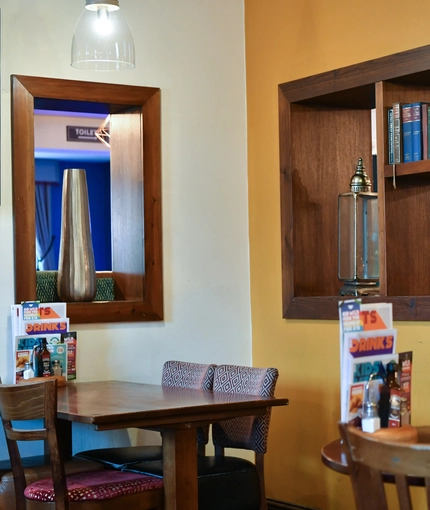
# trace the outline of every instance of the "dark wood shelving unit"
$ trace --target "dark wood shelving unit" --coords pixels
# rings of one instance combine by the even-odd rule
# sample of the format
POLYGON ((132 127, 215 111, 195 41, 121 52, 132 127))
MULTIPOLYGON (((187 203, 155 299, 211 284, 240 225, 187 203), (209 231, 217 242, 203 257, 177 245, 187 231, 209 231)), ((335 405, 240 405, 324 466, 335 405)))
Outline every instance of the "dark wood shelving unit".
POLYGON ((349 190, 349 181, 354 171, 358 158, 362 158, 371 177, 373 164, 371 126, 371 110, 376 110, 376 138, 377 148, 376 167, 378 198, 380 289, 379 296, 363 297, 364 302, 393 302, 394 320, 415 321, 430 321, 430 160, 388 166, 387 109, 395 102, 430 101, 430 45, 414 49, 279 85, 279 118, 280 140, 283 317, 298 319, 338 319, 339 292, 342 285, 337 276, 338 195, 349 190))
POLYGON ((397 164, 393 165, 384 165, 384 176, 386 179, 402 177, 403 176, 410 176, 424 174, 430 174, 430 160, 423 160, 414 162, 397 164))

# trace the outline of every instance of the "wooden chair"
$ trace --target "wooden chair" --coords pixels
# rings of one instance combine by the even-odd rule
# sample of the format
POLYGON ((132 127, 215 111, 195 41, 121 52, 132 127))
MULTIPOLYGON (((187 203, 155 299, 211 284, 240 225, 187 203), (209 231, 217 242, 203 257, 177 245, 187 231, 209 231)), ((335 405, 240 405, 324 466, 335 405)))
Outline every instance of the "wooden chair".
POLYGON ((149 476, 130 478, 127 473, 105 470, 90 471, 71 474, 66 476, 61 452, 58 447, 56 423, 57 423, 57 383, 54 379, 49 381, 17 385, 0 385, 0 412, 13 472, 17 510, 117 510, 121 508, 132 508, 136 510, 161 510, 163 501, 163 484, 161 479, 149 476), (27 485, 17 441, 39 441, 44 440, 48 447, 52 476, 27 485), (25 421, 43 419, 43 426, 38 429, 24 429, 25 421))
MULTIPOLYGON (((255 468, 258 475, 260 491, 260 510, 267 510, 264 475, 264 456, 267 450, 267 445, 271 411, 270 407, 265 414, 252 417, 242 417, 213 424, 212 432, 215 449, 215 456, 218 460, 225 459, 225 448, 235 448, 253 450, 255 454, 255 468)), ((232 365, 221 365, 216 368, 214 376, 214 392, 220 392, 250 394, 262 396, 273 397, 279 374, 277 368, 265 368, 247 367, 232 365)))
POLYGON ((427 508, 430 509, 430 427, 417 427, 407 426, 396 429, 382 429, 372 434, 366 433, 344 423, 340 423, 339 427, 347 460, 349 473, 351 479, 357 510, 389 510, 384 488, 384 477, 388 473, 393 474, 397 491, 399 510, 413 510, 409 488, 411 482, 415 485, 425 485, 427 497, 427 508))
MULTIPOLYGON (((76 456, 89 460, 99 462, 108 468, 122 470, 129 466, 143 461, 162 460, 162 446, 148 445, 141 446, 115 447, 82 451, 77 453, 76 456)), ((206 391, 211 391, 213 387, 213 381, 215 365, 211 364, 204 364, 187 362, 172 360, 164 363, 162 373, 162 386, 198 389, 202 389, 206 391)), ((197 434, 198 450, 200 455, 204 455, 206 445, 209 439, 209 426, 198 428, 197 434)))
MULTIPOLYGON (((213 442, 215 446, 215 456, 198 456, 198 478, 199 510, 267 510, 264 477, 264 455, 267 449, 267 442, 271 411, 270 407, 263 415, 236 418, 213 424, 212 429, 213 442), (255 463, 239 457, 225 455, 225 448, 236 448, 255 451, 255 463)), ((273 397, 278 376, 278 370, 274 368, 259 368, 231 365, 220 365, 215 367, 213 387, 213 392, 246 394, 273 397)), ((130 471, 163 476, 163 467, 161 461, 150 461, 136 464, 125 468, 130 471)))

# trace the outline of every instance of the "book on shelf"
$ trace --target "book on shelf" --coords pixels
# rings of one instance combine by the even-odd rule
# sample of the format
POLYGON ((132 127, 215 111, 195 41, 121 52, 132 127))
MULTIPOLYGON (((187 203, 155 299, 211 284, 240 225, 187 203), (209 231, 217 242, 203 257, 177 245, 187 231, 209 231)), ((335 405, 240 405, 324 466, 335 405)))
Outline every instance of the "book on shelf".
POLYGON ((430 104, 428 104, 427 109, 427 151, 427 159, 430 159, 430 104))
POLYGON ((421 125, 422 147, 422 159, 425 160, 429 159, 429 147, 428 138, 429 134, 428 125, 429 120, 428 119, 428 115, 429 103, 421 103, 421 121, 422 121, 421 125))
POLYGON ((394 164, 403 162, 403 145, 402 126, 401 107, 401 103, 395 102, 393 105, 393 142, 394 164))
POLYGON ((412 160, 413 149, 412 144, 412 103, 406 103, 401 105, 401 124, 403 147, 403 162, 411 162, 412 160))
POLYGON ((412 131, 411 135, 412 141, 412 161, 419 161, 423 159, 422 144, 422 102, 415 102, 411 104, 411 117, 412 131))
POLYGON ((387 116, 388 163, 391 164, 424 160, 430 159, 430 130, 429 126, 430 122, 429 113, 430 103, 422 102, 405 103, 395 102, 392 107, 387 108, 387 116))
POLYGON ((394 164, 394 142, 393 119, 393 108, 389 107, 387 111, 388 117, 387 121, 388 137, 388 164, 394 164))

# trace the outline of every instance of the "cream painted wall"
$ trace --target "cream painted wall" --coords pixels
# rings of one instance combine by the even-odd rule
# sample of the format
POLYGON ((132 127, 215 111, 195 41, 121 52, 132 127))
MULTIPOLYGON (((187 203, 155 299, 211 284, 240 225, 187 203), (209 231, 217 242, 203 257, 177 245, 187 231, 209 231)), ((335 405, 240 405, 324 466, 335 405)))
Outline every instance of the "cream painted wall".
MULTIPOLYGON (((290 398, 290 407, 274 411, 271 427, 266 476, 268 497, 327 510, 351 510, 354 506, 349 480, 346 476, 335 473, 322 465, 320 458, 320 447, 338 437, 337 422, 340 416, 339 403, 339 334, 337 321, 298 321, 282 319, 281 296, 281 252, 279 186, 279 162, 277 85, 287 81, 424 45, 430 43, 427 21, 430 15, 430 3, 416 0, 406 3, 399 0, 353 0, 346 2, 331 0, 309 0, 300 2, 289 0, 245 0, 246 63, 247 67, 249 202, 251 269, 251 299, 254 365, 268 365, 275 361, 281 373, 277 393, 290 398)), ((398 323, 398 350, 414 350, 412 402, 414 425, 430 423, 429 389, 430 329, 429 323, 398 323)), ((317 171, 330 171, 330 154, 326 155, 317 171)))
MULTIPOLYGON (((169 358, 203 362, 251 364, 251 335, 248 234, 244 22, 243 0, 219 0, 212 2, 197 0, 121 0, 120 4, 134 36, 138 66, 132 71, 116 73, 93 73, 70 68, 70 48, 74 26, 85 4, 84 0, 0 0, 1 17, 1 164, 0 249, 2 263, 0 269, 0 373, 5 377, 7 344, 10 332, 10 306, 14 299, 13 282, 14 270, 11 179, 10 74, 17 74, 160 87, 162 92, 162 145, 163 237, 165 320, 159 323, 73 325, 79 334, 78 375, 80 380, 115 379, 144 382, 159 382, 163 362, 169 358)), ((118 433, 104 434, 77 425, 74 450, 128 438, 118 433)), ((2 433, 0 439, 0 459, 7 457, 2 433)))

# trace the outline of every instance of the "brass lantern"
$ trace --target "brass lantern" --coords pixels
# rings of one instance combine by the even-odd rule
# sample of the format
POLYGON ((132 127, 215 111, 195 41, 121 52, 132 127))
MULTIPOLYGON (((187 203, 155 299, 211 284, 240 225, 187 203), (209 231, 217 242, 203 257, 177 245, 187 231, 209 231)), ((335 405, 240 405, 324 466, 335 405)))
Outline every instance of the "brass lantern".
POLYGON ((350 181, 350 192, 338 194, 338 279, 344 282, 339 294, 357 296, 379 294, 379 268, 378 245, 378 194, 371 191, 371 183, 365 171, 361 157, 357 162, 356 170, 350 181))

